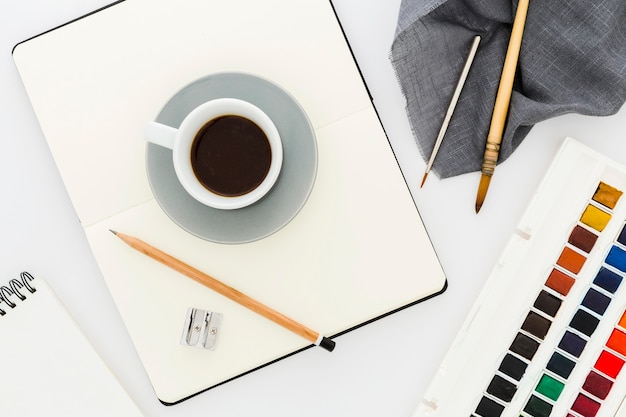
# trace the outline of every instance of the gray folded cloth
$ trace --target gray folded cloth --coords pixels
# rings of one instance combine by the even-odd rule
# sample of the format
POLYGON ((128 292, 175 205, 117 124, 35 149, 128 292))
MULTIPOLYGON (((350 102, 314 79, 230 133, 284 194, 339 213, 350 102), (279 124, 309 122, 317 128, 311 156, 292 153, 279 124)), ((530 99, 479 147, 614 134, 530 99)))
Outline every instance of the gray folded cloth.
MULTIPOLYGON (((407 113, 420 150, 425 160, 429 158, 474 35, 480 35, 482 39, 471 70, 433 167, 433 171, 443 178, 480 170, 496 94, 518 0, 402 0, 396 34, 391 50, 391 60, 406 100, 407 113)), ((601 116, 616 113, 626 100, 626 0, 530 0, 514 88, 498 162, 504 161, 517 148, 534 124, 554 116, 570 113, 601 116)))

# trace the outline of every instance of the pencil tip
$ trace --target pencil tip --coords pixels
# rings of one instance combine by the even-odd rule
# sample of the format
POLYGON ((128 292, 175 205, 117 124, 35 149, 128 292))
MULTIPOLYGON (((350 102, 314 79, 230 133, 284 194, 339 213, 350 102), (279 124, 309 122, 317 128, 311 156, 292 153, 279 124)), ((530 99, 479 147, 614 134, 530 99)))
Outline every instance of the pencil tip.
POLYGON ((422 180, 420 187, 421 188, 422 188, 427 178, 428 174, 428 172, 425 172, 425 173, 422 180))
POLYGON ((115 235, 117 235, 117 232, 115 230, 109 229, 109 231, 115 235))
POLYGON ((491 177, 483 174, 481 177, 480 183, 478 189, 475 206, 476 213, 479 212, 484 202, 487 192, 490 183, 491 177))

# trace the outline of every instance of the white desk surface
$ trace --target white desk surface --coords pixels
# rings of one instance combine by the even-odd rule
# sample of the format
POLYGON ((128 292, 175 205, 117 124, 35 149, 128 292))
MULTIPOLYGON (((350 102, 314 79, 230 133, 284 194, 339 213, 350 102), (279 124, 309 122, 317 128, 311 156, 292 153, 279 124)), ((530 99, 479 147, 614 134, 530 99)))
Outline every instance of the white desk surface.
POLYGON ((528 202, 564 136, 571 136, 626 165, 626 106, 615 116, 600 118, 567 115, 538 124, 511 158, 497 168, 486 202, 478 216, 473 211, 479 176, 478 172, 441 181, 432 173, 423 189, 418 189, 425 165, 414 142, 404 110, 404 104, 388 56, 401 0, 334 0, 335 7, 375 101, 382 120, 448 278, 449 288, 443 295, 390 316, 336 339, 338 348, 332 353, 313 348, 171 407, 163 406, 156 398, 98 270, 78 220, 54 164, 10 55, 14 44, 110 3, 106 0, 0 1, 0 140, 4 149, 0 154, 0 231, 0 282, 25 271, 45 276, 96 348, 147 417, 170 417, 195 415, 230 416, 410 416, 528 202), (71 282, 65 277, 83 277, 71 282))

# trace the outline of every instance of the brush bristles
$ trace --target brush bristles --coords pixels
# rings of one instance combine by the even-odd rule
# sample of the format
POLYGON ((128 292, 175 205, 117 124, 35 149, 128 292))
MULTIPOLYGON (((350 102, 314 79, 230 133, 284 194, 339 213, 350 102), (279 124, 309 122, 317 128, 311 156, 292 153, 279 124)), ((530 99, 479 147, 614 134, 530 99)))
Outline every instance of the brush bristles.
POLYGON ((491 176, 486 175, 482 174, 479 185, 477 195, 475 207, 476 213, 479 212, 483 204, 490 184, 491 176))
POLYGON ((422 180, 420 187, 421 188, 422 188, 428 176, 428 172, 425 172, 425 173, 422 180))

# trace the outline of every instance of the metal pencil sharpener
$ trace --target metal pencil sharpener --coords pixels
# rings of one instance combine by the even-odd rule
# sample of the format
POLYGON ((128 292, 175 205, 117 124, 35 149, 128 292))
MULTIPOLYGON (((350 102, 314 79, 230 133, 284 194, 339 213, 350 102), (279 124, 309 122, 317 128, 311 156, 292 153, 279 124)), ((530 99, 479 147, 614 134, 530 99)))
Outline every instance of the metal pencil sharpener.
POLYGON ((181 345, 198 347, 214 351, 222 318, 222 314, 205 310, 193 308, 189 308, 185 318, 185 322, 181 339, 181 345))

